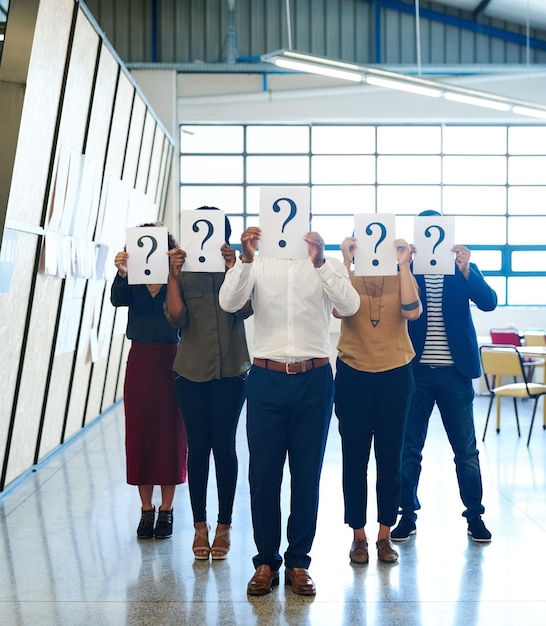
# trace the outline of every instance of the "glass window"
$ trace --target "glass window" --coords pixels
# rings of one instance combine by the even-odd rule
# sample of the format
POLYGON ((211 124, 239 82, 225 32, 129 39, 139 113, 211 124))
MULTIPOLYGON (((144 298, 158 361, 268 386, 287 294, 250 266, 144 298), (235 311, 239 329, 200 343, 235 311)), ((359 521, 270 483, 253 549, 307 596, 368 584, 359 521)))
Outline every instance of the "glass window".
POLYGON ((495 291, 497 295, 498 305, 503 305, 507 304, 507 293, 506 278, 499 276, 487 276, 486 280, 489 286, 495 291))
POLYGON ((334 214, 338 213, 353 214, 358 212, 362 213, 367 212, 371 213, 375 212, 375 186, 322 186, 314 185, 311 190, 311 208, 314 215, 327 213, 334 214))
POLYGON ((182 183, 243 183, 243 157, 197 156, 182 156, 180 160, 180 179, 182 183))
POLYGON ((517 305, 546 305, 546 277, 508 277, 508 299, 510 304, 517 305))
POLYGON ((375 182, 375 158, 372 156, 314 156, 312 159, 312 182, 316 184, 370 184, 375 182))
POLYGON ((506 211, 506 187, 496 186, 446 186, 443 189, 443 210, 444 214, 491 214, 504 215, 506 211))
POLYGON ((197 208, 201 206, 214 206, 223 210, 227 213, 242 213, 244 209, 243 194, 243 186, 217 186, 213 185, 199 186, 184 185, 181 189, 181 210, 189 210, 197 208))
POLYGON ((313 216, 311 227, 312 230, 318 232, 324 238, 327 243, 332 245, 337 249, 345 238, 352 235, 354 228, 354 216, 320 216, 313 216))
POLYGON ((544 154, 546 143, 546 126, 514 126, 508 128, 508 152, 511 154, 544 154))
POLYGON ((446 154, 506 154, 507 150, 507 133, 505 127, 447 126, 444 128, 443 139, 443 152, 446 154))
POLYGON ((259 200, 261 186, 305 186, 310 188, 313 228, 323 235, 329 254, 341 256, 338 245, 354 230, 354 213, 390 213, 396 215, 396 236, 413 242, 414 216, 427 208, 455 217, 455 241, 472 248, 472 259, 485 274, 488 282, 497 292, 500 305, 544 304, 546 272, 546 126, 425 125, 421 126, 385 125, 278 124, 186 125, 180 126, 180 204, 182 209, 193 209, 203 205, 218 206, 229 215, 233 231, 232 244, 239 246, 240 234, 244 228, 259 223, 259 200))
POLYGON ((441 158, 430 156, 379 156, 377 159, 377 182, 380 184, 439 184, 441 180, 441 158))
POLYGON ((508 188, 508 214, 546 214, 546 186, 522 187, 512 186, 508 188))
POLYGON ((500 250, 471 250, 471 262, 476 264, 481 272, 499 272, 502 268, 502 254, 500 250))
POLYGON ((309 153, 309 136, 310 132, 308 126, 249 126, 247 129, 247 139, 246 148, 248 153, 259 153, 263 154, 274 153, 309 153))
POLYGON ((531 245, 536 244, 540 245, 545 243, 546 237, 546 216, 541 217, 510 217, 508 220, 508 243, 512 245, 531 245))
POLYGON ((441 126, 412 126, 408 127, 400 126, 380 126, 377 130, 377 152, 381 154, 439 154, 441 150, 441 126))
POLYGON ((316 126, 311 129, 312 135, 312 151, 316 154, 375 154, 375 127, 367 126, 316 126))
POLYGON ((197 125, 182 125, 180 133, 180 148, 182 153, 242 153, 244 144, 244 135, 242 126, 225 126, 215 125, 211 126, 197 125))
POLYGON ((508 180, 509 184, 520 185, 540 184, 542 185, 546 184, 546 156, 528 156, 524 157, 509 157, 508 162, 508 180))
POLYGON ((546 268, 546 251, 513 251, 511 255, 511 268, 513 272, 531 272, 544 271, 546 268))
POLYGON ((501 185, 506 183, 506 158, 494 156, 485 157, 469 156, 445 156, 443 162, 443 182, 446 184, 482 184, 501 185))
POLYGON ((441 213, 441 190, 439 186, 413 186, 401 185, 397 186, 381 185, 377 191, 377 199, 378 212, 384 213, 407 214, 416 215, 422 211, 427 210, 435 210, 441 213))
POLYGON ((283 184, 287 185, 296 184, 307 184, 309 181, 309 158, 301 156, 249 156, 247 159, 247 181, 250 183, 259 183, 264 185, 273 184, 283 184))
POLYGON ((455 221, 455 240, 457 244, 468 245, 504 245, 506 242, 506 220, 501 217, 478 217, 458 216, 455 221))

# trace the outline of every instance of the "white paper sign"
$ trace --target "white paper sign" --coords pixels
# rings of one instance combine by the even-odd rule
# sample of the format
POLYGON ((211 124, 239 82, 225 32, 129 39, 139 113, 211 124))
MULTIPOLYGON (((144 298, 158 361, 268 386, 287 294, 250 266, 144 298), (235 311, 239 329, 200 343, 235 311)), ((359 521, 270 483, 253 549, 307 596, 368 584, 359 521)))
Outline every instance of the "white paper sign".
POLYGON ((181 233, 180 248, 186 252, 187 256, 181 271, 196 272, 225 272, 225 261, 221 253, 221 248, 225 242, 225 211, 210 209, 181 211, 181 233))
POLYGON ((395 214, 355 214, 355 236, 357 243, 354 260, 355 264, 355 275, 361 276, 381 276, 396 275, 397 269, 396 253, 393 243, 396 238, 395 229, 395 214))
POLYGON ((261 235, 258 249, 261 256, 266 257, 295 259, 308 257, 308 245, 304 240, 304 236, 309 230, 310 208, 310 192, 308 188, 302 187, 283 188, 279 187, 261 187, 260 192, 260 207, 259 220, 261 231, 261 235))
POLYGON ((167 254, 168 248, 168 230, 164 227, 138 227, 126 229, 126 248, 128 255, 128 284, 167 284, 169 270, 169 263, 167 254))
POLYGON ((454 274, 454 254, 451 250, 455 241, 455 221, 454 216, 416 216, 414 222, 414 243, 416 250, 413 259, 413 274, 454 274))

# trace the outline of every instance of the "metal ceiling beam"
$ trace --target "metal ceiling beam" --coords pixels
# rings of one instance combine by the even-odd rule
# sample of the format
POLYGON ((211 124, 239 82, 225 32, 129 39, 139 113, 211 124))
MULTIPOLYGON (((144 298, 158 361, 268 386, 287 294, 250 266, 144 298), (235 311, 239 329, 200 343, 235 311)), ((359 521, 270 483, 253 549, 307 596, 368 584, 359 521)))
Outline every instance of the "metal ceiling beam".
POLYGON ((479 17, 485 10, 488 6, 490 4, 491 0, 482 0, 473 12, 473 16, 475 19, 479 17))
MULTIPOLYGON (((514 44, 542 51, 546 51, 546 40, 539 39, 530 37, 528 40, 525 35, 516 33, 476 22, 430 9, 420 8, 420 17, 460 29, 502 40, 514 44)), ((411 15, 415 15, 415 5, 397 0, 361 0, 368 4, 373 4, 376 11, 383 9, 388 9, 411 15)))

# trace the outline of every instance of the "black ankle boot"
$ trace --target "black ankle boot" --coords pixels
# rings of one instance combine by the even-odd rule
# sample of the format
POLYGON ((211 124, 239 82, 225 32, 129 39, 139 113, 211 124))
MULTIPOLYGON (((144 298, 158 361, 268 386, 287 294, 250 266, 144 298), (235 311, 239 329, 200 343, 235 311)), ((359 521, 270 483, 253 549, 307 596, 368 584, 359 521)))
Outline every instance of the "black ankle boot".
POLYGON ((169 511, 164 511, 159 508, 157 523, 155 528, 154 535, 156 539, 160 539, 167 538, 172 536, 173 528, 173 508, 169 511))
POLYGON ((148 539, 154 537, 155 507, 155 506, 150 510, 142 510, 141 517, 139 525, 137 529, 137 537, 141 539, 148 539))

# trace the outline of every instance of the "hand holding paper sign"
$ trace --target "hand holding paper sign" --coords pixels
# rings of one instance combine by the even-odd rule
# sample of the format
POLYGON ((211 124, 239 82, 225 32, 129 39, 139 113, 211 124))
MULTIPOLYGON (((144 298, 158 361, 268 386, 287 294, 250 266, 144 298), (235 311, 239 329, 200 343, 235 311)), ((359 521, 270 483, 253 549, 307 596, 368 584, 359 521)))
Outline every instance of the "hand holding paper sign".
POLYGON ((119 275, 123 278, 127 275, 127 265, 128 253, 125 251, 121 251, 116 254, 114 261, 115 266, 118 270, 119 275))
POLYGON ((450 250, 455 253, 455 262, 461 272, 465 278, 468 278, 470 271, 469 264, 471 253, 469 249, 464 246, 460 245, 456 245, 450 250))
POLYGON ((307 242, 308 246, 309 257, 315 268, 319 268, 325 263, 324 252, 324 248, 325 246, 324 241, 318 233, 314 232, 309 232, 304 236, 304 240, 307 242))
POLYGON ((261 235, 261 229, 258 227, 248 227, 241 235, 242 252, 241 259, 242 263, 249 263, 253 262, 256 251, 261 235))

